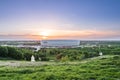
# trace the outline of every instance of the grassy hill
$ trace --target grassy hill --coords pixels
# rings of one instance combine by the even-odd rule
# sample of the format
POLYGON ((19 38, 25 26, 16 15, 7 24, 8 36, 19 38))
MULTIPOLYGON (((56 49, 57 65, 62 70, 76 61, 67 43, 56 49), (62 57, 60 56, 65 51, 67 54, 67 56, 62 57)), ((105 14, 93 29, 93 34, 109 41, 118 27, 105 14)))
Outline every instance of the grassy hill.
POLYGON ((79 62, 67 62, 60 64, 62 63, 51 64, 47 64, 47 63, 43 65, 37 66, 18 66, 14 67, 6 66, 0 66, 0 80, 119 80, 120 78, 120 56, 116 55, 114 56, 102 56, 94 58, 90 58, 79 62))

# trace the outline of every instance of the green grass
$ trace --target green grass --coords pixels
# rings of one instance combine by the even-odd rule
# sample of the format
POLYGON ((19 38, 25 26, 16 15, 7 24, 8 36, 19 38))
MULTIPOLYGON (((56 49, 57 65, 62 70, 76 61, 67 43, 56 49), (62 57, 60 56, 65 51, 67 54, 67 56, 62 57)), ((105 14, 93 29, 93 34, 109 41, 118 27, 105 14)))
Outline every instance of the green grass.
POLYGON ((0 66, 0 80, 120 80, 120 56, 116 56, 111 56, 94 58, 90 59, 87 59, 86 62, 75 62, 59 64, 59 63, 55 65, 51 64, 38 66, 26 66, 12 67, 4 66, 0 66))

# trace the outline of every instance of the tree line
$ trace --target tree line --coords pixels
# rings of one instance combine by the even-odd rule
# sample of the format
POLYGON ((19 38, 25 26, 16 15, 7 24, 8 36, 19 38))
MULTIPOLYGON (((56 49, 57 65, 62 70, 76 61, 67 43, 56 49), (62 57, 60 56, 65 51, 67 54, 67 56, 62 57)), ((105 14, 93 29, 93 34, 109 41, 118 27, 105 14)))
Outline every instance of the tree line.
POLYGON ((69 61, 80 60, 87 58, 96 57, 94 56, 99 56, 99 52, 102 52, 104 56, 105 55, 119 55, 120 53, 120 47, 102 47, 100 48, 96 47, 92 47, 76 48, 64 48, 60 49, 58 48, 57 50, 57 48, 41 49, 37 52, 31 51, 33 50, 18 48, 12 47, 0 46, 0 57, 8 57, 18 60, 30 60, 32 55, 34 55, 36 60, 47 61, 51 60, 62 61, 71 60, 69 61))
POLYGON ((7 57, 12 58, 18 60, 30 60, 30 58, 33 54, 33 51, 27 49, 23 49, 12 47, 5 47, 7 46, 3 47, 5 46, 0 46, 0 57, 7 57))

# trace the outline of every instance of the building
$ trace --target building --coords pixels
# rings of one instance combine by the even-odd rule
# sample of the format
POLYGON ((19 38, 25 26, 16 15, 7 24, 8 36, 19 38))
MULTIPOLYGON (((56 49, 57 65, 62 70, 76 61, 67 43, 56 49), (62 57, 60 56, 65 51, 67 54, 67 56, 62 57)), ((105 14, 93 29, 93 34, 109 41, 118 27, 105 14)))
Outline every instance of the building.
POLYGON ((41 47, 44 48, 72 48, 79 47, 80 43, 80 41, 78 40, 42 40, 41 43, 41 47))

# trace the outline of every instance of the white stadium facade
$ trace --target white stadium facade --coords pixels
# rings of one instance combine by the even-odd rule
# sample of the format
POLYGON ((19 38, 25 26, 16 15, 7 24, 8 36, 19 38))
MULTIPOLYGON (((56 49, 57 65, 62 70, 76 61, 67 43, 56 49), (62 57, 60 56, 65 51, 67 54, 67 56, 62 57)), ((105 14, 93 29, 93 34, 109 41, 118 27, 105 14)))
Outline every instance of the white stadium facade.
POLYGON ((41 43, 41 48, 72 48, 79 47, 80 43, 80 41, 78 40, 42 40, 41 43))

